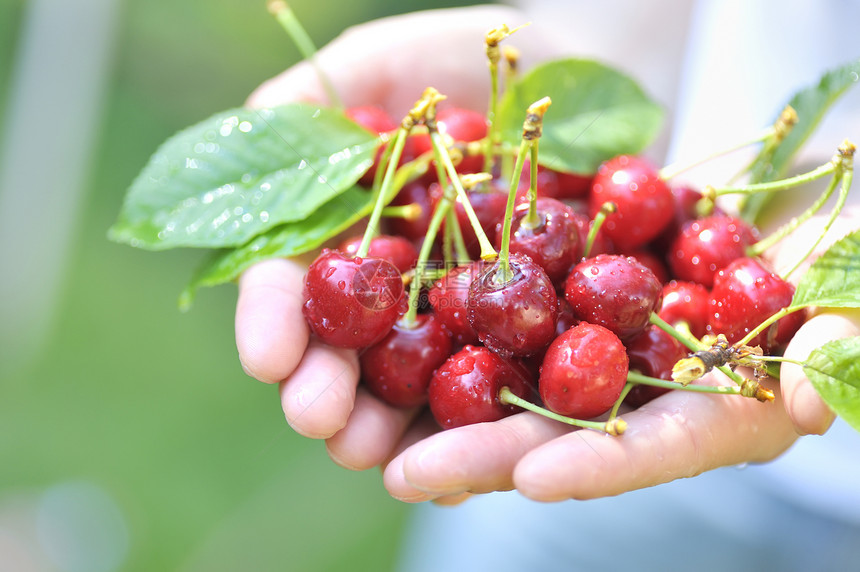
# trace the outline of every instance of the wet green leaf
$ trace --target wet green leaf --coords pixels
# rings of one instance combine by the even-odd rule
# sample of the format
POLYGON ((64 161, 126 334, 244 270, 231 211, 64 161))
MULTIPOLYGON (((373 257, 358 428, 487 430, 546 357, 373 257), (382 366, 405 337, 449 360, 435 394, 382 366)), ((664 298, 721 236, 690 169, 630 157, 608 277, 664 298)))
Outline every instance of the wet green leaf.
POLYGON ((805 373, 821 396, 831 409, 857 430, 860 431, 860 337, 852 337, 830 342, 812 352, 804 368, 805 373))
POLYGON ((229 282, 237 278, 243 271, 256 262, 269 258, 294 256, 316 249, 329 239, 344 231, 370 213, 373 207, 372 193, 359 187, 353 187, 317 209, 313 215, 305 220, 282 224, 256 237, 241 247, 217 250, 204 261, 180 297, 180 308, 189 309, 198 288, 206 286, 213 286, 229 282))
POLYGON ((662 109, 648 97, 636 82, 615 70, 593 61, 576 59, 562 59, 537 66, 508 89, 501 101, 498 119, 504 141, 518 145, 522 135, 522 128, 528 106, 547 95, 553 100, 546 114, 540 145, 540 163, 557 170, 585 174, 594 173, 601 162, 616 155, 641 151, 655 138, 661 126, 663 114, 662 109))
MULTIPOLYGON (((798 122, 786 138, 777 147, 768 149, 766 145, 750 167, 750 181, 754 183, 773 181, 785 177, 795 154, 816 128, 828 110, 846 90, 860 82, 860 58, 825 73, 817 84, 804 88, 793 96, 788 103, 794 108, 798 116, 798 122)), ((742 208, 742 214, 747 220, 754 221, 772 195, 768 193, 759 193, 746 198, 742 208)), ((834 153, 837 145, 842 141, 834 141, 834 153)))
POLYGON ((825 253, 816 260, 798 284, 791 306, 796 307, 814 306, 827 307, 860 307, 860 231, 851 234, 834 243, 825 253))
POLYGON ((157 250, 179 247, 225 247, 242 245, 255 236, 280 224, 304 220, 321 206, 351 187, 373 162, 377 140, 374 136, 343 116, 341 112, 304 104, 289 104, 269 109, 234 109, 217 114, 171 137, 156 152, 131 186, 118 220, 108 233, 111 239, 142 248, 157 250))

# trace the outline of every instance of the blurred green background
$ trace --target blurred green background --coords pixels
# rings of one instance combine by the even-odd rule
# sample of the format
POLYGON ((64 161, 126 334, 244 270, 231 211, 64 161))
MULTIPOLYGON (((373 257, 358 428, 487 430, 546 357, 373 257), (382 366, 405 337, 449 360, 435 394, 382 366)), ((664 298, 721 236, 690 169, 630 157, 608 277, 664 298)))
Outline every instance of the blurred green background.
MULTIPOLYGON (((254 87, 296 61, 299 55, 260 0, 0 0, 0 106, 3 137, 0 198, 0 280, 3 284, 0 347, 0 570, 302 570, 384 570, 392 567, 409 508, 387 497, 377 471, 353 474, 330 463, 321 444, 293 435, 283 418, 275 388, 251 381, 239 367, 233 337, 234 286, 203 291, 191 313, 180 314, 175 300, 202 254, 198 252, 147 253, 107 242, 105 233, 117 214, 126 188, 158 144, 177 130, 241 102, 254 87), (52 61, 58 73, 38 62, 52 61)), ((296 0, 290 3, 319 46, 350 25, 389 14, 472 2, 393 1, 331 2, 296 0)))

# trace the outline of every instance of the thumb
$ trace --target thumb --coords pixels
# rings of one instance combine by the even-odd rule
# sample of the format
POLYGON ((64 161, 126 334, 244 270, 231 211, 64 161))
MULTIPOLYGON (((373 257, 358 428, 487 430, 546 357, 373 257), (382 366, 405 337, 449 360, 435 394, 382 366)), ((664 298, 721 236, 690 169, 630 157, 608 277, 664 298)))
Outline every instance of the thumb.
MULTIPOLYGON (((799 434, 822 434, 828 430, 834 419, 835 415, 821 398, 799 365, 784 362, 781 368, 780 383, 786 410, 799 434)), ((812 351, 833 340, 860 335, 860 310, 852 309, 840 309, 820 313, 814 316, 801 327, 792 339, 785 352, 785 357, 804 363, 812 351)))

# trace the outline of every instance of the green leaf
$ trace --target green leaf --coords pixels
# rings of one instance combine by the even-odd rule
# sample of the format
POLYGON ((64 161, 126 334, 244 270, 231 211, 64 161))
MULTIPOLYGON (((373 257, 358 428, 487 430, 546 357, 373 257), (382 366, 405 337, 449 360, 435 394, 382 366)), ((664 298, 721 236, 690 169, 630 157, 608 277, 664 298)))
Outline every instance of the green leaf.
POLYGON ((344 231, 371 212, 373 205, 373 194, 356 186, 327 202, 316 211, 313 216, 303 220, 282 224, 255 238, 238 248, 222 249, 214 252, 195 273, 190 283, 180 296, 180 307, 184 310, 189 308, 199 288, 227 283, 237 278, 243 271, 256 262, 267 258, 295 256, 315 249, 331 238, 344 231))
POLYGON ((142 248, 157 250, 179 247, 225 247, 242 245, 255 236, 283 223, 301 221, 339 194, 352 187, 373 161, 378 140, 375 136, 349 120, 339 111, 303 104, 290 104, 263 110, 236 109, 217 114, 171 137, 158 150, 131 186, 118 219, 109 232, 110 239, 142 248))
MULTIPOLYGON (((786 138, 774 148, 768 149, 766 145, 750 167, 750 181, 754 183, 774 181, 785 177, 795 154, 816 128, 828 110, 846 90, 860 81, 860 58, 825 73, 817 84, 805 88, 795 94, 788 103, 794 108, 798 116, 798 121, 786 138)), ((749 196, 745 201, 742 208, 742 215, 746 220, 755 221, 772 194, 762 193, 749 196)), ((834 151, 839 141, 834 143, 834 151)))
POLYGON ((814 262, 798 284, 791 306, 796 307, 816 306, 825 307, 860 307, 860 230, 839 240, 814 262))
POLYGON ((555 60, 536 67, 507 90, 500 103, 498 123, 504 140, 517 146, 521 140, 523 123, 528 106, 545 96, 552 98, 552 104, 546 112, 540 144, 540 163, 556 170, 585 174, 593 174, 601 162, 616 155, 640 152, 653 140, 661 127, 663 111, 632 79, 595 61, 572 59, 555 60))
POLYGON ((856 430, 860 431, 860 337, 852 337, 829 342, 811 353, 803 370, 817 391, 830 408, 856 430))

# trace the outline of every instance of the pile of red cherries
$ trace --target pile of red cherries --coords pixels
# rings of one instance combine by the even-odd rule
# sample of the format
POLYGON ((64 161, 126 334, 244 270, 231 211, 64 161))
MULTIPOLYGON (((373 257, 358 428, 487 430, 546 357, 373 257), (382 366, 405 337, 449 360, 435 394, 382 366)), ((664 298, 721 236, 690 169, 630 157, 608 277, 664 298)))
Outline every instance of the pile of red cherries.
MULTIPOLYGON (((722 334, 735 343, 774 312, 790 303, 794 290, 759 259, 746 256, 746 249, 759 239, 756 228, 715 208, 706 217, 696 214, 703 195, 690 187, 669 185, 647 161, 627 154, 604 161, 592 178, 538 167, 536 219, 529 217, 528 176, 522 176, 510 230, 510 255, 503 273, 498 260, 480 260, 477 239, 461 202, 453 204, 472 261, 441 261, 441 248, 434 244, 435 269, 445 272, 427 283, 416 318, 403 320, 408 305, 403 277, 414 269, 432 214, 443 193, 433 170, 401 188, 390 205, 418 205, 418 216, 384 219, 383 233, 372 238, 367 257, 355 257, 361 236, 322 252, 310 266, 305 279, 303 312, 312 332, 328 345, 359 350, 362 383, 377 397, 398 408, 427 406, 443 429, 499 419, 520 409, 499 399, 501 388, 560 415, 589 420, 607 413, 619 399, 630 371, 669 381, 674 364, 688 355, 688 348, 651 322, 653 313, 669 324, 684 324, 694 337, 722 334), (598 212, 609 202, 614 206, 584 252, 598 212)), ((488 239, 498 248, 502 239, 510 182, 497 178, 468 192, 469 201, 488 239)), ((439 110, 437 129, 455 142, 479 141, 488 135, 485 115, 458 107, 439 110)), ((752 341, 766 353, 780 350, 798 328, 802 319, 799 312, 784 319, 752 341)), ((359 107, 346 112, 352 119, 373 132, 390 133, 399 125, 379 108, 359 107)), ((639 407, 669 389, 636 384, 623 403, 639 407)), ((429 136, 420 134, 408 137, 404 154, 406 160, 430 151, 429 136)), ((481 171, 484 157, 471 154, 456 165, 461 174, 481 171)), ((374 166, 361 181, 367 185, 373 180, 374 166)))

